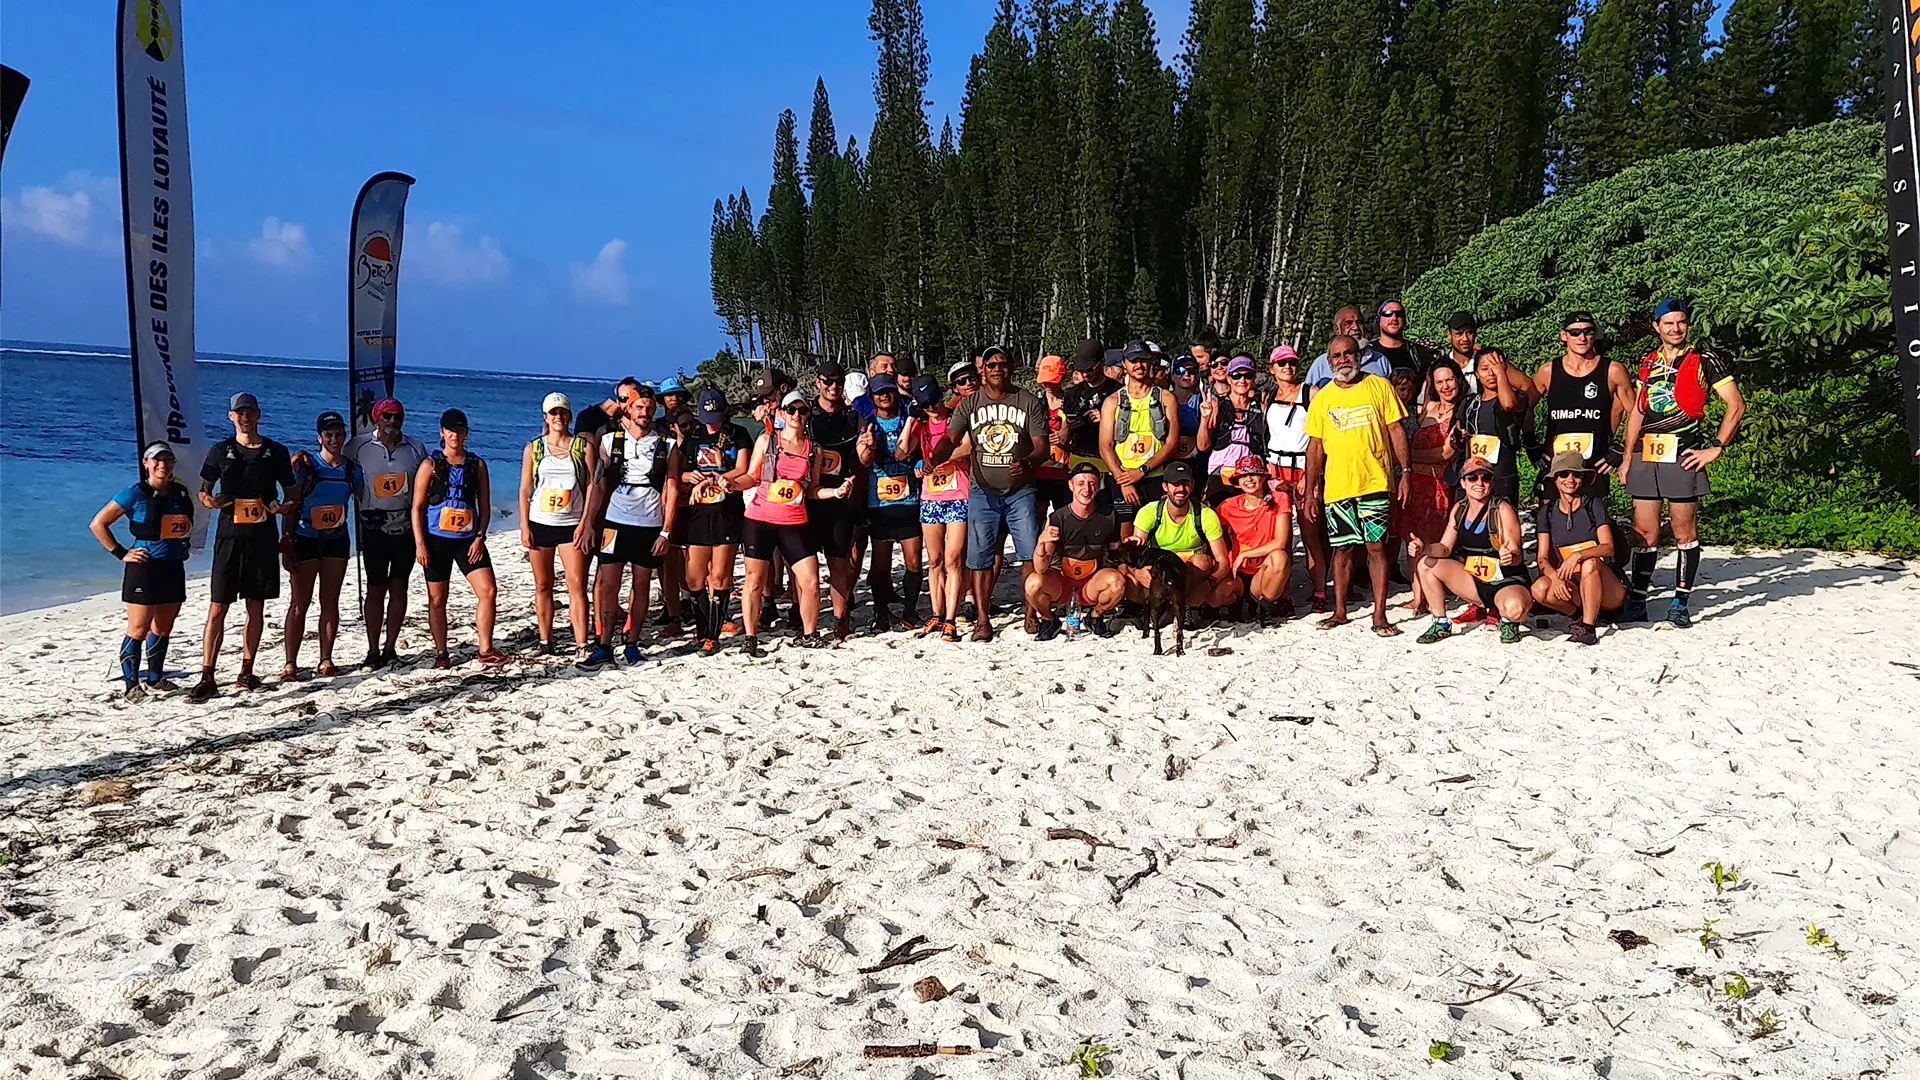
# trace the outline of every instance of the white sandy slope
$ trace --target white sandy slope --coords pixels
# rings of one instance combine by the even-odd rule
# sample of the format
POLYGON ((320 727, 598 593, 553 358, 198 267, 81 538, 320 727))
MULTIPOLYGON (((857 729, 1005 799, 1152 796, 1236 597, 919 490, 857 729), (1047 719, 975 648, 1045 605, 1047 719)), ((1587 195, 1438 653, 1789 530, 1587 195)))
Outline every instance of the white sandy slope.
MULTIPOLYGON (((119 613, 112 597, 0 619, 5 692, 0 744, 0 1053, 5 1075, 33 1077, 1070 1077, 1066 1057, 1090 1039, 1118 1077, 1891 1077, 1920 1075, 1920 573, 1871 557, 1710 552, 1693 630, 1635 627, 1581 649, 1553 628, 1506 648, 1484 630, 1433 647, 1308 627, 1198 634, 1185 658, 1153 659, 1139 637, 1034 644, 1015 628, 989 646, 864 637, 825 654, 779 647, 769 659, 668 657, 596 676, 545 668, 425 670, 127 707, 108 696, 119 613), (980 1056, 864 1061, 863 1045, 925 1043, 985 1048, 980 1056), (904 967, 859 974, 912 937, 945 951, 904 967), (84 805, 99 780, 127 781, 131 802, 84 805), (1740 881, 1718 896, 1701 865, 1737 866, 1740 881), (922 1004, 910 984, 936 976, 953 994, 922 1004), (1082 829, 1110 847, 1047 838, 1048 827, 1082 829), (1845 956, 1806 943, 1809 922, 1828 932, 1845 956), (1737 972, 1753 990, 1736 1002, 1718 989, 1737 972), (1112 899, 1153 853, 1159 870, 1112 899), (1697 941, 1703 920, 1717 920, 1717 951, 1697 941), (1622 930, 1651 941, 1629 952, 1609 936, 1622 930), (1433 1042, 1456 1048, 1449 1064, 1430 1064, 1433 1042)), ((503 558, 505 637, 525 645, 525 565, 503 558)), ((174 656, 193 666, 201 608, 197 586, 174 656)))

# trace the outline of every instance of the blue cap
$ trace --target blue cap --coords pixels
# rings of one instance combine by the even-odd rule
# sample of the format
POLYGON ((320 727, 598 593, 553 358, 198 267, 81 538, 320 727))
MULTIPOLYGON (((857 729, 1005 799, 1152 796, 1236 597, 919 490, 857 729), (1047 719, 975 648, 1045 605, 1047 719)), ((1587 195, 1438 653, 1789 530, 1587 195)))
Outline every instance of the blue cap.
POLYGON ((724 418, 725 398, 718 390, 712 388, 702 389, 697 398, 694 410, 697 419, 704 424, 717 424, 724 418))
POLYGON ((1685 315, 1690 315, 1690 306, 1687 301, 1677 297, 1668 297, 1657 304, 1654 310, 1654 317, 1656 321, 1668 315, 1676 312, 1685 315))
POLYGON ((933 374, 921 374, 913 377, 911 381, 911 396, 915 404, 922 407, 930 406, 939 400, 941 389, 938 379, 933 374))
POLYGON ((658 390, 660 394, 675 393, 686 393, 685 387, 677 377, 670 377, 659 384, 658 390))

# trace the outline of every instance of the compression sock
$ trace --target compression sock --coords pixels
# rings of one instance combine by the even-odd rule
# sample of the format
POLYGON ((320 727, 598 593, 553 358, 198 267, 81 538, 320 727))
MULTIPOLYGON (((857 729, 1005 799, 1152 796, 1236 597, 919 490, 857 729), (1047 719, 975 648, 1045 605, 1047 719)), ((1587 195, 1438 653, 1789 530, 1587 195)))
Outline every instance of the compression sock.
POLYGON ((906 572, 901 588, 902 622, 910 626, 916 624, 916 611, 919 597, 922 590, 926 575, 924 570, 906 572))
POLYGON ((1690 593, 1697 576, 1701 558, 1701 550, 1698 540, 1679 546, 1676 564, 1676 580, 1674 602, 1683 605, 1688 601, 1690 593))
POLYGON ((700 640, 714 639, 718 637, 718 629, 713 617, 713 604, 711 592, 689 593, 686 602, 692 606, 694 613, 695 637, 700 640))
POLYGON ((122 675, 126 690, 133 690, 137 682, 137 673, 139 665, 141 644, 140 640, 130 636, 123 636, 119 654, 122 675))
POLYGON ((149 683, 156 683, 165 678, 165 668, 167 652, 170 642, 170 637, 150 633, 146 642, 146 653, 149 683))
POLYGON ((877 606, 891 605, 895 600, 890 568, 884 571, 870 570, 866 579, 873 602, 877 606))
POLYGON ((1630 599, 1639 601, 1644 604, 1649 593, 1657 559, 1657 548, 1634 547, 1632 555, 1630 572, 1629 593, 1630 599))

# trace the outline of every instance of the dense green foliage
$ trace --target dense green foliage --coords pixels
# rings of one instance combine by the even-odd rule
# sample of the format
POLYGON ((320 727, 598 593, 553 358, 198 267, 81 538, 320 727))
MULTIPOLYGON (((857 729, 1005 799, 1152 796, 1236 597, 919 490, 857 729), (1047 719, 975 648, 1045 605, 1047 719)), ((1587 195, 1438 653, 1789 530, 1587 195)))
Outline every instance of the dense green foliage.
POLYGON ((712 279, 716 308, 738 352, 794 363, 806 352, 854 362, 881 347, 927 360, 998 340, 1029 356, 1085 338, 1182 340, 1210 325, 1225 337, 1310 344, 1336 306, 1397 294, 1487 226, 1654 155, 1775 135, 1876 106, 1879 46, 1874 6, 1864 0, 1731 0, 1721 40, 1708 39, 1711 0, 1193 0, 1176 64, 1160 60, 1160 31, 1142 0, 1003 0, 969 71, 960 116, 932 127, 923 109, 929 62, 918 0, 873 0, 875 124, 864 147, 836 130, 826 85, 817 85, 804 145, 792 112, 776 121, 771 185, 759 207, 745 189, 714 204, 712 279))
POLYGON ((1703 534, 1711 542, 1861 548, 1920 554, 1920 510, 1915 509, 1915 471, 1907 455, 1892 342, 1883 152, 1877 124, 1843 121, 1745 145, 1675 153, 1546 202, 1475 237, 1447 265, 1425 274, 1406 295, 1419 332, 1436 333, 1447 312, 1464 308, 1480 315, 1482 341, 1500 345, 1529 369, 1559 353, 1558 327, 1569 310, 1591 310, 1607 333, 1607 353, 1633 371, 1651 346, 1650 307, 1663 295, 1694 297, 1696 335, 1736 356, 1736 377, 1750 407, 1739 439, 1713 470, 1714 493, 1704 509, 1703 534))

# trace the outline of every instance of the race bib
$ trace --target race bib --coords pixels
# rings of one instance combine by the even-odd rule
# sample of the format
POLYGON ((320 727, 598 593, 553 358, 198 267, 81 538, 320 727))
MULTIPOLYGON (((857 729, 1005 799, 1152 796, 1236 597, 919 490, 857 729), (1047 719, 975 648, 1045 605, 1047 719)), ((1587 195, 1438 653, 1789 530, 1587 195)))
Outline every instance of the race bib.
POLYGON ((726 496, 726 491, 723 485, 714 483, 696 486, 692 500, 697 505, 712 505, 722 502, 726 496))
POLYGON ((572 503, 573 489, 540 488, 537 494, 537 505, 542 512, 548 514, 561 514, 568 511, 572 503))
POLYGON ((723 469, 723 454, 718 446, 702 446, 697 449, 696 456, 696 464, 699 469, 717 471, 723 469))
POLYGON ((1563 563, 1572 554, 1598 546, 1596 541, 1584 541, 1579 543, 1558 546, 1557 551, 1563 563))
POLYGON ((1555 454, 1571 451, 1577 451, 1584 457, 1591 457, 1594 438, 1591 432, 1557 434, 1552 441, 1552 449, 1555 454))
POLYGON ((319 505, 311 508, 309 517, 312 527, 319 531, 331 530, 340 526, 345 516, 345 507, 341 505, 319 505))
POLYGON ((616 540, 618 536, 618 530, 613 527, 607 527, 602 530, 601 540, 599 551, 603 554, 611 554, 614 550, 616 540))
POLYGON ((191 531, 191 518, 184 514, 167 514, 161 516, 160 531, 160 538, 164 540, 175 540, 188 538, 191 531))
POLYGON ((957 466, 950 462, 939 466, 925 475, 925 486, 928 493, 936 494, 954 491, 957 487, 957 466))
POLYGON ((1471 456, 1483 458, 1490 464, 1496 464, 1500 461, 1502 445, 1499 436, 1488 434, 1478 434, 1470 436, 1469 447, 1471 456))
POLYGON ((780 479, 771 483, 768 489, 768 500, 773 503, 783 505, 793 505, 800 501, 802 492, 799 483, 790 479, 780 479))
POLYGON ((897 502, 907 497, 909 486, 905 478, 882 475, 875 478, 875 496, 878 501, 884 503, 897 502))
POLYGON ((1239 470, 1234 466, 1224 466, 1219 470, 1218 475, 1222 483, 1231 486, 1234 482, 1239 470))
POLYGON ((371 490, 376 498, 391 498, 401 495, 406 487, 406 474, 402 473, 374 474, 371 479, 371 490))
POLYGON ((820 455, 821 469, 822 475, 838 475, 842 465, 842 456, 838 451, 828 450, 821 450, 820 455))
POLYGON ((257 524, 265 520, 266 513, 263 501, 258 499, 236 499, 230 507, 231 521, 236 524, 243 525, 257 524))
POLYGON ((1151 457, 1157 448, 1156 444, 1157 440, 1149 433, 1138 433, 1130 436, 1122 446, 1120 452, 1125 459, 1136 462, 1142 462, 1151 457))
POLYGON ((1678 460, 1679 440, 1678 435, 1668 434, 1647 434, 1642 437, 1641 457, 1644 462, 1663 463, 1673 463, 1678 460))
POLYGON ((1473 555, 1465 558, 1465 567, 1470 575, 1483 582, 1492 582, 1500 578, 1500 565, 1497 558, 1491 556, 1473 555))
POLYGON ((441 507, 438 517, 438 528, 445 533, 464 533, 470 530, 473 522, 471 509, 454 507, 441 507))
POLYGON ((1065 467, 1068 462, 1068 455, 1066 447, 1058 445, 1050 445, 1050 462, 1054 465, 1065 467))
POLYGON ((1097 560, 1089 559, 1063 558, 1061 564, 1061 572, 1068 581, 1078 584, 1088 580, 1099 568, 1097 560))

